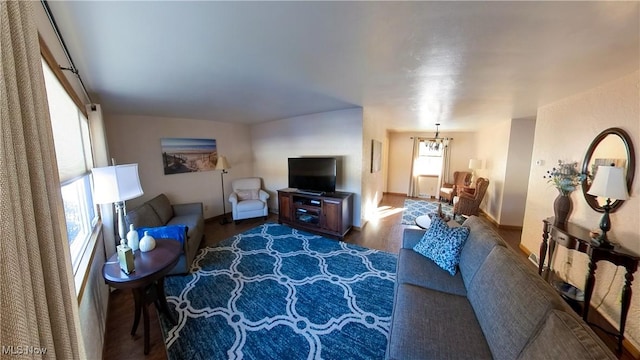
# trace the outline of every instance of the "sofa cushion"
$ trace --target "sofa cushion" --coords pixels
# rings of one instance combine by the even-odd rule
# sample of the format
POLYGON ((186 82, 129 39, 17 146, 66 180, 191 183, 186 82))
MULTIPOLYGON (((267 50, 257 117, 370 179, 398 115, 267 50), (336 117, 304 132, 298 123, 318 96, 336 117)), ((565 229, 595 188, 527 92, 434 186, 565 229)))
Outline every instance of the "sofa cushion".
POLYGON ((405 283, 462 296, 466 296, 466 290, 460 272, 453 277, 447 272, 441 268, 431 260, 421 255, 410 249, 400 249, 398 257, 398 262, 396 279, 397 283, 405 283))
POLYGON ((386 356, 391 359, 492 359, 491 353, 467 298, 407 284, 399 284, 396 291, 391 332, 386 356))
POLYGON ((135 229, 142 227, 155 227, 164 225, 157 214, 149 204, 147 202, 141 206, 131 211, 127 212, 126 218, 129 225, 133 225, 135 229))
POLYGON ((467 295, 489 344, 494 357, 498 359, 515 359, 546 318, 548 312, 553 309, 563 308, 562 300, 552 287, 548 284, 534 271, 533 267, 526 263, 511 250, 497 245, 489 254, 467 288, 467 295))
POLYGON ((452 194, 454 189, 452 188, 446 188, 442 187, 444 188, 440 188, 440 192, 446 194, 450 195, 452 194))
POLYGON ((266 203, 260 200, 244 200, 246 201, 239 202, 237 205, 237 210, 240 212, 265 209, 266 203))
POLYGON ((460 262, 459 267, 466 287, 468 288, 479 267, 483 264, 487 256, 495 246, 500 246, 507 247, 506 243, 486 221, 476 216, 470 216, 462 225, 469 227, 470 233, 460 255, 460 262))
POLYGON ((522 352, 518 358, 520 360, 533 360, 556 359, 570 360, 609 359, 615 359, 614 355, 602 342, 597 336, 586 324, 571 313, 558 310, 553 310, 549 314, 540 332, 533 338, 522 352))
POLYGON ((250 200, 254 200, 259 199, 259 189, 249 189, 243 190, 245 189, 241 189, 234 191, 237 195, 239 201, 250 200))
POLYGON ((188 230, 187 234, 190 239, 194 233, 198 233, 202 234, 204 230, 204 222, 202 217, 195 215, 184 215, 178 216, 172 218, 166 225, 182 225, 187 226, 188 230))
POLYGON ((469 227, 457 227, 451 228, 439 217, 436 216, 432 218, 432 223, 420 241, 413 249, 417 252, 432 260, 443 269, 447 271, 452 275, 456 274, 458 264, 460 260, 460 253, 469 234, 469 227))
POLYGON ((147 202, 153 209, 159 217, 162 224, 166 224, 174 215, 173 209, 168 199, 165 194, 161 194, 147 202))
POLYGON ((421 240, 424 235, 426 231, 422 229, 409 228, 405 228, 403 233, 402 244, 402 248, 409 249, 413 249, 414 246, 421 240))

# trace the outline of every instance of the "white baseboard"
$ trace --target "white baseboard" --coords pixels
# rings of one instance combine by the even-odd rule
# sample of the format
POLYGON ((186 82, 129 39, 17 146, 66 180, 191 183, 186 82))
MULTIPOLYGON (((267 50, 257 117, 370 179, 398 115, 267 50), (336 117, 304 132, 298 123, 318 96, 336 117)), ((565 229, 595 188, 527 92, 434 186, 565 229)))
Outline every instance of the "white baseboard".
POLYGON ((528 257, 529 261, 531 261, 534 265, 538 266, 539 265, 538 258, 534 253, 531 253, 528 257))

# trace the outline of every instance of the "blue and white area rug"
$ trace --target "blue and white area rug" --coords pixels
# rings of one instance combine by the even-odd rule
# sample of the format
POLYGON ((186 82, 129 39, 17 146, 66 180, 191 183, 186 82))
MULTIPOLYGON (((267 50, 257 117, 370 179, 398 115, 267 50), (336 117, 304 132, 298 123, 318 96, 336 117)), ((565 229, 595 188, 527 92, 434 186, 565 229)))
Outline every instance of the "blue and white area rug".
POLYGON ((223 241, 218 246, 202 249, 196 258, 190 275, 169 277, 165 281, 167 300, 177 322, 175 326, 162 317, 161 324, 169 359, 384 359, 390 325, 397 259, 395 255, 351 245, 276 224, 268 223, 223 241))
MULTIPOLYGON (((419 216, 437 212, 439 200, 431 201, 423 200, 405 199, 404 205, 404 209, 401 224, 406 225, 415 225, 415 218, 419 216)), ((453 218, 453 207, 450 205, 445 203, 441 203, 443 213, 453 218)))

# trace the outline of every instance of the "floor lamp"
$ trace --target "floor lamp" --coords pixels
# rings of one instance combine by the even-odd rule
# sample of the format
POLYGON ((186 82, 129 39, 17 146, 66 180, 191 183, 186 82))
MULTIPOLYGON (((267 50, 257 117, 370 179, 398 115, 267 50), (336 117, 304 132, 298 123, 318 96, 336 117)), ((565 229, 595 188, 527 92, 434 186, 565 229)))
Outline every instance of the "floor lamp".
POLYGON ((231 168, 228 163, 225 156, 220 156, 219 155, 215 170, 221 170, 221 184, 223 209, 223 213, 222 218, 220 224, 224 225, 230 223, 226 216, 225 198, 224 187, 224 174, 228 173, 227 170, 231 168))
POLYGON ((125 221, 126 211, 125 201, 143 195, 143 191, 140 184, 138 173, 138 164, 125 164, 92 169, 93 179, 93 199, 95 204, 103 204, 114 203, 116 207, 117 217, 116 219, 119 238, 116 243, 119 244, 121 239, 126 239, 126 234, 127 230, 125 221))

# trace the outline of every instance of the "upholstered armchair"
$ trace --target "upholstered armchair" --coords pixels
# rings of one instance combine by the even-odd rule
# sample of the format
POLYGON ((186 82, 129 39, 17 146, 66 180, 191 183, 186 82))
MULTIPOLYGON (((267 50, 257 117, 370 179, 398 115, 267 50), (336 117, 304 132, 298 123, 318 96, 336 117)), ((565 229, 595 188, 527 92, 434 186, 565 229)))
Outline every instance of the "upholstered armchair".
POLYGON ((239 220, 264 216, 265 221, 268 215, 268 210, 267 199, 269 198, 269 194, 265 191, 261 189, 261 178, 241 178, 233 181, 232 184, 233 191, 229 197, 229 201, 232 205, 232 214, 233 220, 237 223, 239 220))
POLYGON ((453 213, 454 217, 461 214, 466 216, 477 215, 479 214, 479 208, 489 184, 489 180, 481 177, 476 179, 475 190, 472 194, 468 192, 461 191, 454 199, 453 213))
POLYGON ((469 183, 471 178, 472 174, 471 172, 461 172, 457 171, 453 173, 454 179, 453 183, 444 183, 440 189, 439 196, 441 200, 445 200, 449 203, 452 203, 454 198, 460 191, 463 187, 469 183))

